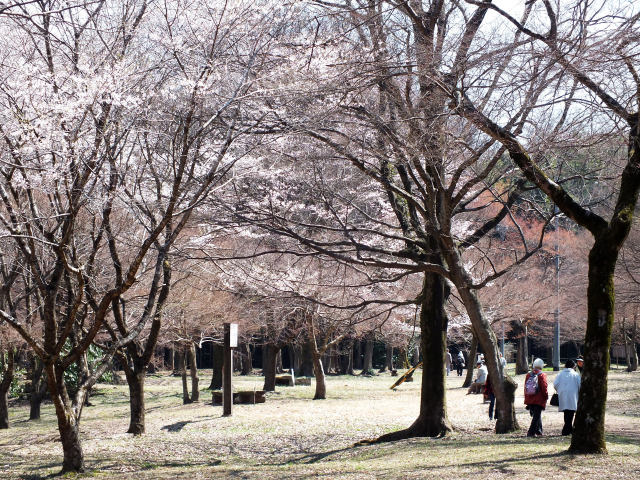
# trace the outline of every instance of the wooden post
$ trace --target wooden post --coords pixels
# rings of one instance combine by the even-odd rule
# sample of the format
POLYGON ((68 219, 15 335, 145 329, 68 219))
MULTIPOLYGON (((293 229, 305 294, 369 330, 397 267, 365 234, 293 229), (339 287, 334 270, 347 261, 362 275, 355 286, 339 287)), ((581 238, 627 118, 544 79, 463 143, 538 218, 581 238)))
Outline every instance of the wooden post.
POLYGON ((237 324, 224 323, 224 338, 223 381, 223 416, 232 416, 233 394, 232 378, 233 372, 233 348, 237 346, 237 324))

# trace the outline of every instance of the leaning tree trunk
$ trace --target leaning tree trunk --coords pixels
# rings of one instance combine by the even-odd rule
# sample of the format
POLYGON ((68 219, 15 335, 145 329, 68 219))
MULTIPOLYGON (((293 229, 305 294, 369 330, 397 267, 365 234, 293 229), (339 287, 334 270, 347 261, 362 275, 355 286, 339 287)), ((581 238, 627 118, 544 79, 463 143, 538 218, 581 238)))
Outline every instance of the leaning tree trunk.
POLYGON ((607 393, 607 381, 610 362, 610 349, 614 312, 614 272, 617 259, 617 250, 611 246, 607 235, 596 239, 589 255, 588 293, 588 311, 584 350, 584 366, 571 444, 568 451, 579 453, 606 453, 605 430, 605 408, 607 393))
POLYGON ((467 370, 466 376, 462 386, 464 388, 468 388, 472 383, 473 379, 473 375, 475 364, 475 359, 477 354, 477 350, 478 342, 476 335, 472 331, 472 337, 470 349, 466 364, 467 370))
POLYGON ((4 360, 4 352, 0 351, 2 367, 3 367, 1 371, 3 373, 2 380, 0 383, 0 429, 9 429, 8 408, 8 395, 14 375, 15 367, 14 357, 15 353, 13 348, 9 347, 7 354, 6 366, 4 360))
POLYGON ((475 290, 468 287, 474 283, 462 265, 462 261, 457 246, 447 238, 443 242, 443 248, 451 274, 451 278, 456 287, 472 325, 479 344, 484 352, 485 361, 492 383, 492 387, 495 397, 497 418, 495 429, 495 433, 509 433, 519 429, 514 407, 515 393, 517 385, 511 377, 503 370, 499 357, 498 341, 489 322, 485 316, 475 290))
POLYGON ((363 362, 363 366, 362 370, 361 375, 371 375, 373 372, 373 352, 374 344, 373 339, 368 336, 365 343, 365 349, 363 362))
POLYGON ((270 344, 264 345, 265 351, 263 358, 263 373, 265 380, 263 390, 268 391, 275 391, 275 383, 276 371, 277 355, 280 349, 276 345, 270 344))
POLYGON ((422 299, 420 315, 421 339, 421 346, 423 354, 423 366, 419 416, 409 428, 399 431, 386 434, 378 438, 376 442, 394 441, 406 438, 423 436, 434 437, 442 437, 452 430, 447 416, 445 391, 446 387, 445 359, 447 340, 447 318, 444 306, 449 292, 444 278, 434 273, 425 273, 422 294, 422 299))
POLYGON ((197 371, 196 350, 195 345, 192 341, 188 350, 188 357, 190 365, 191 389, 191 402, 199 402, 199 379, 197 371))
POLYGON ((503 371, 498 354, 498 342, 489 322, 484 316, 479 302, 475 292, 467 288, 457 288, 471 320, 480 345, 484 353, 486 365, 491 379, 498 379, 491 384, 496 400, 495 406, 498 418, 495 428, 495 433, 508 433, 518 430, 519 426, 516 418, 514 402, 517 385, 510 376, 503 371))
POLYGON ((322 358, 319 352, 315 351, 313 353, 313 362, 315 381, 315 394, 313 398, 314 400, 321 399, 326 399, 326 384, 325 373, 323 367, 322 358))

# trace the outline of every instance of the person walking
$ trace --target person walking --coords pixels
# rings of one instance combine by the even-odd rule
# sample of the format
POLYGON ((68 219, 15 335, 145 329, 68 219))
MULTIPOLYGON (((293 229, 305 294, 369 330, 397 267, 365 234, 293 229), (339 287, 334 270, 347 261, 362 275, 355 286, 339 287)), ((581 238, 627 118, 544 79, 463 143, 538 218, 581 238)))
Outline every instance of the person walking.
MULTIPOLYGON (((488 398, 489 402, 489 408, 488 412, 490 421, 494 419, 495 395, 491 383, 491 375, 489 374, 487 378, 486 382, 484 386, 484 395, 488 398)), ((495 412, 495 419, 498 420, 498 412, 496 407, 495 412)))
POLYGON ((574 370, 575 364, 574 360, 568 360, 565 364, 565 369, 560 372, 556 377, 553 383, 555 389, 558 394, 558 411, 564 412, 564 425, 562 431, 562 436, 570 435, 573 429, 572 425, 575 412, 577 409, 578 396, 581 382, 581 375, 574 370))
POLYGON ((448 377, 451 370, 452 362, 452 356, 448 348, 446 351, 445 362, 446 370, 446 374, 448 377))
POLYGON ((463 352, 460 350, 457 355, 457 360, 456 364, 457 372, 458 376, 462 376, 463 369, 465 368, 465 360, 463 352))
POLYGON ((546 403, 548 398, 547 383, 546 375, 542 371, 544 364, 543 359, 537 358, 533 361, 532 371, 527 374, 525 381, 525 397, 524 402, 528 409, 532 418, 530 426, 527 435, 529 437, 541 437, 543 434, 542 420, 541 418, 542 412, 546 407, 546 403))
POLYGON ((583 359, 580 355, 576 360, 576 361, 578 372, 581 376, 583 371, 584 361, 583 359))

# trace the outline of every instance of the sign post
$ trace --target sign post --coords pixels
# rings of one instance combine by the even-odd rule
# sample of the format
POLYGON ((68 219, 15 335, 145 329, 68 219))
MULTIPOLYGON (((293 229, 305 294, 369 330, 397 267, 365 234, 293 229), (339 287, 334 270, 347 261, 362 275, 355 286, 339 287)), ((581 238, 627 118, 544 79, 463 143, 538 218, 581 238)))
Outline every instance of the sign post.
POLYGON ((224 332, 223 387, 223 416, 232 416, 233 394, 232 378, 233 370, 233 348, 237 347, 237 342, 238 324, 224 323, 224 332))

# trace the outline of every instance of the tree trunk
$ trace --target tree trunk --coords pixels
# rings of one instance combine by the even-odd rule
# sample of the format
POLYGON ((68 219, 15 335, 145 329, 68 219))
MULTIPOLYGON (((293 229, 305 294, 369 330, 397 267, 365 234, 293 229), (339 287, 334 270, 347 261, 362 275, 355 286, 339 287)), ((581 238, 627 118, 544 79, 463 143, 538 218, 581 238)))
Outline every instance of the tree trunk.
POLYGON ((182 387, 183 397, 183 404, 187 404, 191 403, 191 399, 189 394, 187 376, 187 355, 186 348, 184 347, 180 354, 181 374, 182 387))
POLYGON ((634 322, 633 327, 630 334, 630 338, 629 359, 627 371, 632 372, 637 371, 638 367, 638 357, 636 345, 637 323, 637 310, 634 314, 634 322))
POLYGON ((478 343, 477 338, 472 331, 472 338, 469 353, 466 364, 467 370, 466 376, 462 386, 464 388, 468 388, 472 383, 475 364, 475 360, 477 353, 477 349, 478 343))
POLYGON ((356 340, 354 345, 353 356, 353 368, 357 370, 361 370, 363 365, 362 358, 362 341, 360 340, 356 340))
POLYGON ((244 343, 241 347, 243 355, 242 356, 242 364, 241 375, 248 375, 252 373, 252 355, 250 346, 248 343, 244 343))
POLYGON ((528 356, 528 329, 527 325, 522 324, 518 322, 521 331, 518 338, 518 342, 516 356, 516 374, 525 374, 529 371, 528 356))
POLYGON ((608 372, 610 365, 610 349, 612 329, 614 318, 614 272, 617 259, 617 249, 613 248, 607 236, 601 238, 597 237, 589 254, 588 292, 587 291, 588 311, 584 350, 584 367, 571 444, 568 451, 579 453, 606 453, 605 432, 605 412, 608 372))
POLYGON ((197 368, 196 351, 195 345, 192 341, 188 350, 188 356, 190 365, 191 389, 191 402, 199 402, 199 380, 197 368))
POLYGON ((13 347, 9 347, 7 354, 7 360, 5 365, 4 354, 0 349, 0 368, 0 373, 2 373, 2 380, 0 383, 0 429, 9 429, 8 408, 8 395, 14 375, 15 369, 15 364, 14 359, 15 353, 13 347))
POLYGON ((145 409, 144 386, 146 375, 146 369, 136 371, 131 369, 125 368, 125 373, 129 390, 130 400, 130 424, 127 432, 136 435, 142 435, 145 431, 145 409))
POLYGON ((41 416, 41 406, 42 400, 46 391, 46 382, 43 382, 43 364, 35 354, 31 354, 31 363, 33 367, 31 381, 31 388, 29 400, 30 404, 30 409, 29 420, 39 420, 41 416))
POLYGON ((276 371, 277 355, 280 349, 276 345, 268 344, 264 346, 265 350, 263 370, 263 374, 265 379, 263 390, 268 391, 275 391, 275 383, 276 371))
POLYGON ((423 354, 423 366, 419 416, 411 426, 407 429, 383 435, 375 441, 379 442, 392 441, 418 436, 439 437, 446 435, 451 429, 446 410, 446 377, 444 365, 446 349, 447 326, 448 322, 444 306, 449 292, 444 278, 434 273, 425 273, 422 294, 422 299, 420 315, 421 339, 421 346, 423 354))
POLYGON ((213 360, 212 373, 212 377, 211 382, 209 388, 212 390, 218 390, 222 388, 222 383, 224 355, 224 349, 222 345, 214 344, 212 351, 213 360))
POLYGON ((282 357, 282 350, 278 349, 276 357, 276 370, 275 368, 276 373, 281 374, 285 371, 283 370, 282 357))
POLYGON ((184 359, 184 355, 181 347, 178 346, 177 348, 174 348, 174 359, 173 363, 174 365, 174 369, 172 373, 173 376, 181 376, 183 368, 184 359))
POLYGON ((313 361, 315 381, 315 391, 314 400, 321 399, 326 399, 326 384, 325 375, 324 371, 321 356, 317 353, 313 353, 313 361))
POLYGON ((363 366, 362 370, 361 375, 369 375, 373 374, 373 352, 374 344, 373 340, 369 335, 365 343, 365 349, 363 362, 363 366))
POLYGON ((385 362, 383 366, 380 370, 380 374, 388 370, 390 371, 393 370, 393 348, 390 344, 386 344, 385 353, 385 362))
POLYGON ((84 398, 81 398, 80 404, 73 408, 66 389, 63 378, 63 372, 62 368, 46 365, 45 367, 50 395, 54 405, 57 419, 59 432, 63 450, 63 462, 62 473, 73 472, 84 472, 84 457, 79 436, 79 427, 78 423, 84 398))
MULTIPOLYGON (((413 366, 417 365, 420 361, 420 346, 416 345, 413 351, 412 356, 411 362, 411 366, 413 366)), ((406 350, 402 358, 406 359, 407 357, 406 350)), ((403 362, 406 363, 406 362, 407 361, 403 362)))
POLYGON ((513 380, 501 367, 499 356, 498 342, 489 322, 485 317, 475 291, 465 287, 471 283, 464 271, 459 266, 454 259, 448 263, 456 279, 455 284, 469 316, 478 339, 478 344, 482 347, 487 368, 492 380, 492 387, 496 401, 495 407, 498 415, 495 428, 495 433, 509 433, 519 429, 514 407, 515 392, 517 385, 513 380))

